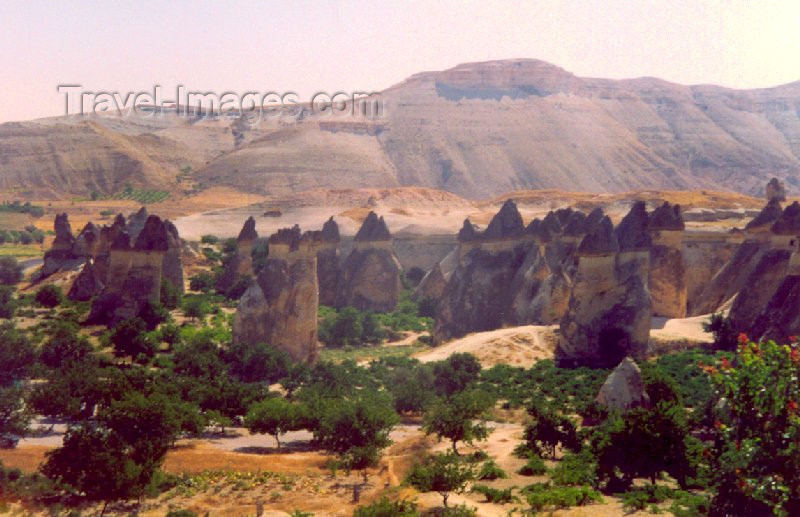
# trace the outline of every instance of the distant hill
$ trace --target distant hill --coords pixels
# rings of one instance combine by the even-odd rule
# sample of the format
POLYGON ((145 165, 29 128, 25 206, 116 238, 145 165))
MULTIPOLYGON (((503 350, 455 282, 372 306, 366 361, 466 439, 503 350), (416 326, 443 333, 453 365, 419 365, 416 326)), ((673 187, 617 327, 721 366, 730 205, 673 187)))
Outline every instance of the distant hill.
POLYGON ((365 124, 363 119, 306 117, 271 120, 251 128, 234 119, 190 120, 173 116, 160 119, 104 117, 83 118, 63 117, 0 125, 0 190, 14 189, 46 196, 86 195, 92 191, 113 195, 129 183, 137 188, 178 191, 186 187, 175 178, 191 166, 191 181, 198 186, 226 185, 251 193, 286 194, 310 189, 419 186, 442 189, 470 198, 483 198, 521 189, 559 189, 572 191, 615 192, 643 189, 725 189, 759 196, 767 179, 774 176, 784 180, 790 193, 800 193, 800 81, 769 89, 735 90, 714 86, 683 86, 652 78, 613 80, 578 77, 556 66, 537 60, 508 60, 460 65, 447 71, 419 73, 383 92, 384 116, 365 124))

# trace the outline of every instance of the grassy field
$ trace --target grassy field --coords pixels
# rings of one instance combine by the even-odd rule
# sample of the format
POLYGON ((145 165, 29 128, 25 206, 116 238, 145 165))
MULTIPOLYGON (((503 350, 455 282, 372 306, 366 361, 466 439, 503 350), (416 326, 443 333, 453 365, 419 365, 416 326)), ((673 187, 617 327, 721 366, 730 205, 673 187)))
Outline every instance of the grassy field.
POLYGON ((358 362, 391 357, 408 357, 428 348, 428 346, 418 343, 410 345, 392 346, 377 346, 353 348, 331 349, 322 349, 320 355, 320 359, 324 361, 341 362, 348 360, 352 360, 358 362))
POLYGON ((0 247, 0 256, 12 256, 20 259, 35 258, 43 255, 43 251, 41 245, 37 244, 24 245, 20 244, 2 244, 0 247))

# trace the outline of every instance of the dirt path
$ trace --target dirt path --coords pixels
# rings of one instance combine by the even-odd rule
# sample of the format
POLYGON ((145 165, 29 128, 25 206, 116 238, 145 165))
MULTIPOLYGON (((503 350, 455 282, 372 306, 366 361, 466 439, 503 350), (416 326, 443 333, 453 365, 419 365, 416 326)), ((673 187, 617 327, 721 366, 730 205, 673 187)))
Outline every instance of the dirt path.
POLYGON ((451 355, 455 353, 470 353, 476 356, 484 367, 490 367, 502 363, 522 367, 529 367, 539 360, 552 358, 555 346, 555 334, 558 326, 542 326, 528 325, 471 334, 435 348, 415 355, 422 363, 447 359, 451 355))

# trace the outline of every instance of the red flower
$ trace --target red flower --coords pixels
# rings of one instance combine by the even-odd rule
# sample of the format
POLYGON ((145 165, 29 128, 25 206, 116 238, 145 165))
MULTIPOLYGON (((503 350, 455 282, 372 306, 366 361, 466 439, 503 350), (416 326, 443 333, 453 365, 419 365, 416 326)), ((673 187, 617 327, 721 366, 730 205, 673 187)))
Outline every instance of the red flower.
POLYGON ((791 351, 790 356, 792 363, 796 363, 800 362, 800 352, 797 348, 793 348, 791 351))
POLYGON ((789 337, 790 342, 794 343, 798 342, 798 336, 794 335, 789 337))
POLYGON ((740 333, 738 337, 738 342, 741 344, 745 344, 749 341, 748 336, 744 333, 740 333))
POLYGON ((796 401, 792 400, 787 405, 787 409, 789 413, 793 414, 797 412, 799 408, 798 404, 796 401))
POLYGON ((729 369, 730 367, 730 363, 728 359, 726 358, 722 358, 721 363, 722 370, 723 369, 729 369))

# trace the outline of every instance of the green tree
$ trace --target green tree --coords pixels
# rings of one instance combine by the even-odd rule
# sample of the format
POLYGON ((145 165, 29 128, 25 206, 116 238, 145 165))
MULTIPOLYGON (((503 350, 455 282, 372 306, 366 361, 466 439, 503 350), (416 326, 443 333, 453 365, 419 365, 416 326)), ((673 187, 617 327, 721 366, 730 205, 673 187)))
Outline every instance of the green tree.
POLYGON ((361 338, 363 333, 362 318, 358 310, 352 307, 345 307, 338 312, 330 325, 330 329, 327 333, 326 345, 333 347, 356 346, 361 346, 361 338))
POLYGON ((210 272, 203 271, 194 275, 190 278, 189 288, 194 291, 205 293, 209 293, 213 292, 217 281, 215 275, 210 272))
POLYGON ((542 454, 546 454, 555 459, 556 449, 559 444, 575 452, 580 449, 580 441, 577 436, 577 428, 570 418, 557 412, 549 405, 541 403, 531 404, 528 410, 530 420, 525 429, 524 437, 529 448, 542 454))
POLYGON ((437 492, 442 496, 444 508, 448 508, 448 498, 452 492, 459 493, 463 492, 468 482, 474 478, 474 472, 471 465, 455 454, 451 452, 445 454, 437 454, 430 457, 423 463, 414 463, 404 482, 422 492, 437 492))
POLYGON ((36 353, 32 344, 25 335, 15 327, 11 322, 0 324, 0 387, 6 387, 12 385, 15 381, 26 377, 29 369, 36 361, 36 353))
POLYGON ((19 437, 23 436, 27 430, 31 417, 30 413, 26 410, 23 398, 23 389, 16 387, 0 387, 0 449, 9 448, 13 448, 18 441, 19 437))
POLYGON ((178 308, 181 304, 181 290, 166 279, 162 279, 160 287, 160 303, 165 309, 170 310, 178 308))
POLYGON ((151 331, 157 328, 162 323, 168 320, 170 316, 166 308, 160 302, 149 300, 142 306, 137 316, 145 322, 146 330, 151 331))
POLYGON ((28 403, 36 413, 56 419, 63 419, 69 422, 75 422, 86 419, 92 416, 96 407, 110 396, 107 385, 101 381, 101 369, 91 361, 84 360, 79 362, 66 362, 48 372, 47 382, 34 384, 28 396, 28 403))
POLYGON ((78 334, 79 328, 76 324, 68 321, 56 321, 52 326, 48 333, 49 337, 40 350, 40 361, 50 368, 57 369, 69 363, 80 363, 94 350, 88 340, 78 334))
POLYGON ((59 286, 51 284, 47 284, 38 289, 35 295, 35 301, 41 306, 49 308, 53 308, 61 304, 63 300, 63 294, 59 286))
POLYGON ((381 393, 362 393, 355 399, 331 399, 325 406, 313 431, 315 442, 327 451, 338 455, 345 463, 346 467, 364 470, 365 477, 367 468, 376 464, 380 456, 380 451, 390 444, 389 433, 399 420, 392 408, 390 398, 381 393))
POLYGON ((476 440, 483 440, 487 438, 490 431, 485 422, 485 413, 492 407, 493 403, 491 396, 480 390, 471 390, 454 395, 448 399, 443 399, 434 404, 425 414, 423 428, 426 434, 435 434, 442 438, 448 438, 452 443, 452 452, 458 455, 457 444, 461 441, 471 444, 476 440))
POLYGON ((684 408, 674 404, 660 402, 653 409, 638 408, 630 410, 622 416, 612 415, 601 427, 593 442, 594 451, 597 458, 599 480, 608 482, 609 489, 618 487, 624 490, 630 487, 635 478, 648 478, 653 485, 661 472, 666 472, 674 477, 682 487, 690 474, 686 443, 688 430, 684 408))
POLYGON ((173 354, 173 371, 180 376, 186 376, 194 378, 218 379, 224 375, 226 367, 222 359, 222 352, 218 345, 211 340, 207 335, 200 334, 190 339, 185 343, 178 346, 173 354))
POLYGON ((126 394, 119 400, 114 400, 99 413, 98 420, 121 438, 128 447, 129 456, 141 469, 139 482, 140 486, 147 486, 160 466, 166 453, 180 431, 186 415, 179 403, 162 394, 156 393, 149 395, 134 391, 126 394))
POLYGON ((385 386, 392 395, 395 409, 398 413, 413 412, 418 413, 424 411, 434 399, 434 380, 432 368, 417 361, 409 364, 403 364, 393 367, 386 373, 385 386))
POLYGON ((5 319, 9 319, 13 318, 18 303, 14 295, 15 290, 13 286, 0 285, 0 318, 5 319))
POLYGON ((146 332, 147 329, 146 324, 141 318, 132 318, 121 322, 113 329, 110 339, 113 346, 115 356, 119 357, 130 356, 133 360, 141 355, 148 357, 152 357, 155 353, 156 348, 155 344, 151 338, 146 332))
POLYGON ((209 313, 211 309, 208 303, 202 297, 196 296, 187 296, 184 300, 182 309, 186 317, 195 322, 204 319, 209 313))
POLYGON ((245 419, 245 426, 251 433, 270 434, 275 438, 278 451, 281 447, 280 435, 290 431, 301 429, 304 423, 304 414, 301 406, 290 402, 281 397, 271 397, 255 404, 251 407, 245 419))
POLYGON ((0 258, 0 285, 14 285, 20 282, 23 276, 23 268, 14 257, 6 256, 0 258))
POLYGON ((458 353, 451 355, 448 359, 434 364, 434 374, 436 391, 439 395, 448 397, 456 393, 463 391, 473 384, 478 380, 481 369, 481 365, 473 355, 466 353, 458 353))
POLYGON ((229 366, 231 374, 243 382, 258 382, 275 383, 287 375, 291 359, 285 352, 275 347, 264 344, 251 344, 236 342, 230 345, 225 355, 225 359, 229 366))
POLYGON ((117 433, 105 428, 93 426, 89 423, 69 429, 65 436, 61 447, 47 453, 47 459, 41 468, 45 476, 89 500, 104 501, 101 517, 110 501, 125 500, 140 496, 147 486, 141 482, 151 480, 153 475, 145 476, 145 467, 137 463, 131 456, 131 449, 117 433))

